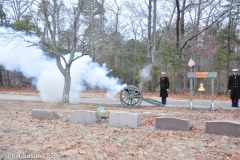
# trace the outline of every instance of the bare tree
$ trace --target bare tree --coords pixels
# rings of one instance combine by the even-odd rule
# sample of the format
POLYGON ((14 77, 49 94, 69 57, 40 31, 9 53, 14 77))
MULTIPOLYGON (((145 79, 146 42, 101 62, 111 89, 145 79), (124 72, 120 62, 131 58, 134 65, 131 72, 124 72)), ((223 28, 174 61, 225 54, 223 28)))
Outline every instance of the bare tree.
POLYGON ((60 26, 59 17, 64 15, 60 15, 60 12, 63 11, 64 6, 60 3, 59 5, 57 0, 52 0, 52 3, 46 0, 42 0, 40 4, 41 11, 43 15, 43 19, 46 29, 46 33, 49 33, 49 38, 45 39, 42 45, 45 50, 52 54, 56 59, 56 63, 60 71, 64 77, 64 87, 62 99, 62 102, 69 103, 69 95, 71 82, 70 69, 74 61, 81 57, 85 55, 83 48, 82 50, 83 45, 83 41, 81 39, 81 35, 79 35, 79 31, 81 28, 80 16, 83 10, 83 7, 85 0, 78 0, 76 5, 72 3, 72 11, 69 18, 69 27, 65 28, 60 26), (65 53, 70 53, 69 59, 66 59, 64 56, 65 53), (61 37, 61 39, 65 39, 65 41, 61 41, 56 37, 61 37), (76 52, 81 52, 81 55, 76 55, 76 52), (61 59, 63 62, 62 64, 61 59))
MULTIPOLYGON (((208 25, 204 27, 200 30, 197 32, 193 34, 190 35, 192 36, 189 36, 183 41, 181 46, 179 46, 180 50, 183 50, 184 48, 187 44, 187 43, 202 33, 207 30, 217 22, 221 20, 221 18, 222 18, 231 10, 236 7, 240 6, 240 3, 235 4, 237 5, 231 6, 222 11, 218 14, 213 16, 213 15, 211 16, 215 18, 208 24, 208 25)), ((178 25, 176 28, 180 29, 179 28, 178 25)), ((178 37, 179 33, 179 31, 177 36, 178 37)), ((177 37, 177 41, 180 41, 178 40, 179 38, 178 39, 177 37)), ((179 22, 178 19, 177 22, 179 22)), ((200 2, 203 3, 205 2, 200 2)), ((175 42, 178 43, 180 42, 175 42)), ((177 1, 179 0, 175 0, 177 1)), ((196 5, 195 3, 194 5, 196 5)), ((179 17, 180 19, 180 16, 179 17)))
POLYGON ((33 4, 36 0, 5 0, 5 3, 7 7, 7 11, 8 11, 7 13, 11 18, 13 21, 19 21, 21 19, 22 15, 23 15, 27 12, 29 8, 31 8, 33 4))
POLYGON ((115 68, 119 67, 118 66, 119 60, 120 48, 121 48, 119 43, 121 42, 121 36, 120 32, 121 32, 120 28, 121 26, 120 21, 120 17, 122 10, 122 5, 117 2, 117 0, 114 0, 113 3, 113 5, 107 4, 105 5, 106 9, 110 11, 114 15, 113 17, 113 21, 114 21, 112 25, 114 26, 110 27, 110 38, 109 40, 113 50, 111 51, 115 52, 115 59, 114 57, 115 68))
POLYGON ((88 2, 84 4, 84 11, 83 13, 84 17, 84 21, 87 27, 85 33, 88 42, 87 51, 94 61, 96 61, 97 55, 97 50, 101 39, 101 35, 103 30, 104 16, 104 12, 105 12, 103 7, 105 2, 105 0, 101 0, 99 3, 97 0, 89 0, 91 1, 86 1, 88 2))
POLYGON ((7 24, 6 15, 3 9, 3 2, 0 2, 0 26, 6 26, 7 24))

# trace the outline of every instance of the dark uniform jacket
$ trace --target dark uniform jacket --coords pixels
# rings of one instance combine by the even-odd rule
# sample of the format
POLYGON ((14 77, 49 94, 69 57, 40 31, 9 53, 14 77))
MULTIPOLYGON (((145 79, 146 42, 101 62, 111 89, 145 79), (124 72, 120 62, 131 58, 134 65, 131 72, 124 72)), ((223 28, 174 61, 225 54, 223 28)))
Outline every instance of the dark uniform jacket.
POLYGON ((230 99, 239 99, 240 97, 240 77, 239 75, 233 76, 235 75, 231 75, 230 77, 229 75, 228 84, 228 90, 231 90, 230 95, 230 99))
POLYGON ((168 77, 164 76, 166 77, 161 77, 160 80, 160 97, 168 97, 168 94, 167 89, 169 89, 170 85, 170 83, 168 77))

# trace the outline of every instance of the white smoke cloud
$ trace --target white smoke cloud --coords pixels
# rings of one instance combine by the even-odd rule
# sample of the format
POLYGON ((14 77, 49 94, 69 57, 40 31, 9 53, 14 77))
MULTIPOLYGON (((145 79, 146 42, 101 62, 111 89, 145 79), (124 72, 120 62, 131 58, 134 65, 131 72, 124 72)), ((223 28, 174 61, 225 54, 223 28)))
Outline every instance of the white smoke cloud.
POLYGON ((144 67, 144 68, 139 71, 140 81, 139 87, 142 88, 143 87, 143 83, 148 81, 152 80, 151 72, 152 68, 152 65, 150 64, 144 67))
MULTIPOLYGON (((45 56, 43 51, 38 47, 31 44, 34 43, 38 43, 40 39, 35 36, 26 36, 21 32, 17 32, 9 28, 0 27, 0 45, 1 49, 0 56, 0 65, 3 65, 7 70, 14 71, 18 71, 22 72, 24 76, 28 77, 34 77, 36 82, 36 86, 40 93, 41 97, 44 102, 61 102, 64 84, 64 78, 57 66, 55 59, 52 59, 45 56)), ((86 85, 91 88, 99 88, 107 91, 107 96, 114 97, 120 90, 126 86, 127 84, 121 85, 118 78, 110 77, 106 75, 110 72, 109 71, 105 64, 102 66, 95 62, 92 62, 91 56, 84 56, 79 59, 73 62, 71 69, 71 80, 70 99, 70 103, 75 103, 79 102, 79 92, 86 90, 86 85)), ((68 60, 69 55, 65 56, 68 60)))
POLYGON ((140 70, 139 75, 140 73, 140 79, 141 77, 142 81, 150 81, 152 78, 151 73, 152 65, 150 64, 144 67, 144 68, 140 70))

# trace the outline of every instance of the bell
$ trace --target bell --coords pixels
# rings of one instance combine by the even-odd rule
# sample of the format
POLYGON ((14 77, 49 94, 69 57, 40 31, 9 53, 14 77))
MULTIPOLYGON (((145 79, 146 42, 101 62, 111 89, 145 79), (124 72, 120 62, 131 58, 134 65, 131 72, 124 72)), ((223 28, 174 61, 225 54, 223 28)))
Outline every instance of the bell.
POLYGON ((205 84, 201 83, 199 85, 198 91, 203 92, 201 91, 205 91, 204 85, 205 84))

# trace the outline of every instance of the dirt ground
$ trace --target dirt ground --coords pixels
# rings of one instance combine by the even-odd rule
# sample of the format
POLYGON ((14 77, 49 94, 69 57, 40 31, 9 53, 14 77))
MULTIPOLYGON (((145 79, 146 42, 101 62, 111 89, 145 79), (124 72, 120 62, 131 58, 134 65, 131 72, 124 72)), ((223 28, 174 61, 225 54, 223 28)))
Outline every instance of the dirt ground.
MULTIPOLYGON (((179 107, 153 107, 141 106, 135 109, 129 109, 125 108, 121 105, 97 104, 85 104, 81 103, 77 104, 50 103, 27 101, 20 101, 0 100, 0 160, 11 159, 52 159, 81 160, 96 159, 139 160, 150 159, 177 160, 181 159, 188 160, 206 160, 210 159, 223 160, 229 159, 234 160, 240 159, 240 138, 230 137, 222 135, 212 135, 204 133, 204 125, 206 121, 219 120, 240 122, 240 109, 218 109, 214 111, 194 110, 189 110, 189 108, 179 107), (131 113, 139 113, 141 124, 138 129, 111 127, 108 124, 108 119, 103 119, 95 125, 81 124, 74 124, 69 121, 71 110, 88 110, 97 111, 99 106, 103 106, 105 115, 111 112, 125 111, 131 113), (187 119, 190 121, 190 132, 159 130, 155 129, 155 117, 171 117, 187 119), (59 114, 60 118, 55 120, 41 120, 33 119, 31 113, 32 109, 45 109, 52 110, 59 114)), ((23 94, 39 94, 34 88, 22 89, 8 89, 0 88, 0 93, 23 94)), ((83 97, 104 96, 105 92, 89 91, 79 95, 83 97)), ((171 93, 169 98, 178 99, 189 99, 188 95, 181 94, 175 95, 171 93)), ((229 100, 227 95, 215 96, 217 100, 229 100)), ((148 97, 158 97, 158 93, 142 93, 148 97)), ((210 95, 205 95, 202 99, 208 99, 210 95)), ((196 98, 200 95, 195 95, 196 98)))

